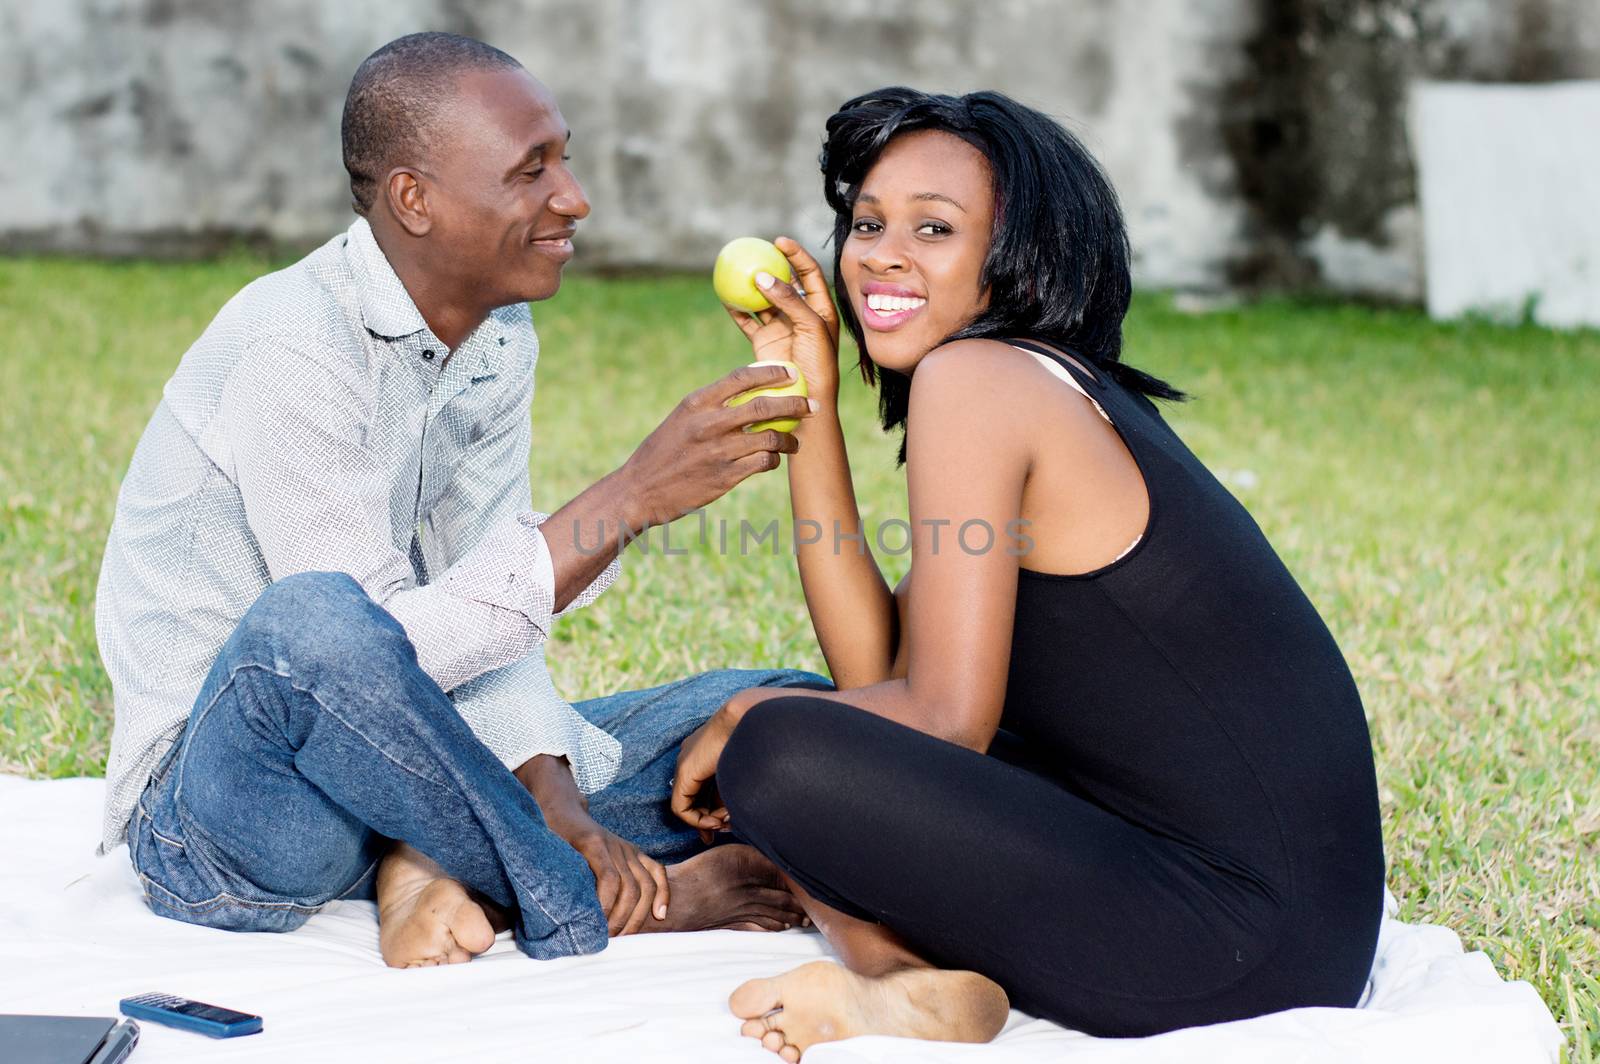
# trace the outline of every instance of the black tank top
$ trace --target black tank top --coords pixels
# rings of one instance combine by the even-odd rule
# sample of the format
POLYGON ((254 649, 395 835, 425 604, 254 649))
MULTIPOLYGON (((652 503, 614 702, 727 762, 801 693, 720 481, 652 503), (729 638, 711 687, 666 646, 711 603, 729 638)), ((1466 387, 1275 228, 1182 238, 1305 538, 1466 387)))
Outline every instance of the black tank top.
POLYGON ((1011 342, 1059 362, 1101 405, 1144 475, 1150 514, 1143 536, 1128 554, 1092 573, 1059 576, 1021 569, 1002 729, 1013 734, 1074 793, 1160 836, 1173 840, 1221 870, 1250 879, 1292 910, 1371 921, 1381 909, 1384 865, 1373 755, 1362 703, 1346 662, 1322 619, 1247 511, 1179 439, 1147 397, 1025 340, 1011 342))

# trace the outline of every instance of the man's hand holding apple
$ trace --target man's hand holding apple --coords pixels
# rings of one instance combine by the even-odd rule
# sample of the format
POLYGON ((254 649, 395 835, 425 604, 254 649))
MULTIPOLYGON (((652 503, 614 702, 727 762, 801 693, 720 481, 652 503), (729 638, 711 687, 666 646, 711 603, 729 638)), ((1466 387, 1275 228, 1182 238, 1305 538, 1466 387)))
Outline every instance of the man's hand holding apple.
POLYGON ((783 418, 805 419, 813 411, 806 397, 763 395, 735 408, 723 405, 731 398, 753 389, 784 384, 793 380, 789 366, 741 366, 719 380, 688 395, 642 443, 619 471, 626 485, 634 518, 648 525, 663 525, 716 500, 750 475, 778 468, 781 453, 795 454, 799 446, 794 434, 772 430, 746 431, 747 427, 762 421, 783 418))

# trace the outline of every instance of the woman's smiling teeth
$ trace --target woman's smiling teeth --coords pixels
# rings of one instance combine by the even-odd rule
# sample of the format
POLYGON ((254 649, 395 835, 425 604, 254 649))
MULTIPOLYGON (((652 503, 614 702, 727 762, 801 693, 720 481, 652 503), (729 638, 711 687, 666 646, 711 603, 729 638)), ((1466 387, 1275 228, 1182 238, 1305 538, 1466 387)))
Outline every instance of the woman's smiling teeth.
POLYGON ((866 296, 866 306, 873 311, 885 314, 894 314, 916 309, 926 304, 926 299, 914 297, 897 296, 877 293, 871 293, 866 296))

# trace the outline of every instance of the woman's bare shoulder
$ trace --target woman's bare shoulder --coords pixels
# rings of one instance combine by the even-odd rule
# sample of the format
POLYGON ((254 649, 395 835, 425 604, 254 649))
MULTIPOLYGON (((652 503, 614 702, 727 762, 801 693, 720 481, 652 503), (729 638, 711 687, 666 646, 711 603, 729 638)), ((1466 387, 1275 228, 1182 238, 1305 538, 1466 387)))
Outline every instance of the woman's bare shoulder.
POLYGON ((1028 354, 1000 340, 972 338, 949 341, 935 348, 920 360, 912 377, 913 391, 918 384, 946 387, 998 374, 1010 376, 1018 373, 1031 361, 1028 354))
MULTIPOLYGON (((1063 410, 1068 414, 1067 425, 1083 420, 1084 427, 1093 429, 1093 421, 1074 416, 1090 409, 1077 395, 1066 396, 1066 388, 1033 354, 996 339, 963 339, 949 342, 934 349, 919 362, 911 379, 911 412, 933 413, 933 420, 951 420, 999 428, 1001 420, 1022 429, 1043 419, 1059 429, 1063 410)), ((908 417, 908 430, 915 426, 915 416, 908 417)))
POLYGON ((912 376, 906 423, 907 468, 912 488, 929 486, 928 475, 936 476, 942 492, 979 491, 1015 473, 1020 484, 1039 446, 1037 427, 1042 422, 1035 387, 1026 384, 1024 354, 992 340, 960 340, 935 348, 918 363, 912 376))

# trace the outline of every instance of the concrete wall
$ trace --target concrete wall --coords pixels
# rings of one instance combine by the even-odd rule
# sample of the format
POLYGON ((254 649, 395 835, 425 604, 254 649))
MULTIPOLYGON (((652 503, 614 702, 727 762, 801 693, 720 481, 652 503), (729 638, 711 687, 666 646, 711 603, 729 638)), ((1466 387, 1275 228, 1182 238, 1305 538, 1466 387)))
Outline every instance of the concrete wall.
POLYGON ((1244 45, 1243 75, 1225 85, 1215 113, 1234 163, 1230 179, 1247 216, 1238 254, 1225 264, 1233 282, 1319 287, 1391 298, 1420 299, 1422 292, 1422 241, 1415 168, 1406 125, 1408 89, 1418 80, 1536 83, 1600 76, 1600 4, 1593 0, 1259 0, 1254 28, 1244 45))
POLYGON ((1525 316, 1554 327, 1600 326, 1600 79, 1540 85, 1422 83, 1412 92, 1412 127, 1423 212, 1428 312, 1441 319, 1477 312, 1515 321, 1525 316))
POLYGON ((574 158, 596 208, 582 234, 581 265, 702 267, 730 235, 789 231, 815 240, 826 227, 816 160, 824 118, 850 94, 896 82, 947 92, 996 87, 1065 120, 1102 159, 1124 199, 1142 283, 1203 289, 1239 284, 1319 286, 1416 298, 1421 292, 1415 182, 1404 131, 1405 87, 1413 77, 1534 80, 1600 75, 1600 4, 1587 0, 994 0, 979 3, 887 0, 360 0, 332 4, 306 0, 6 0, 0 17, 0 248, 155 254, 201 253, 241 238, 303 245, 317 242, 349 220, 337 129, 344 91, 358 61, 390 38, 419 29, 447 29, 483 38, 516 55, 553 88, 575 133, 574 158))

